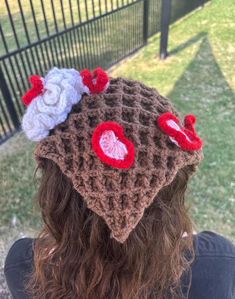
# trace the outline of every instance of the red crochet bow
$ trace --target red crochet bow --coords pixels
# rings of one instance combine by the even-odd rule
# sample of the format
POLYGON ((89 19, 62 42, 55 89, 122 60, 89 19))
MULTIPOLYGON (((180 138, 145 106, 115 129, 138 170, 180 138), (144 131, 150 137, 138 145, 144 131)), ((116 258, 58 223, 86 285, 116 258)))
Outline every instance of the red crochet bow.
POLYGON ((33 76, 29 77, 29 81, 32 85, 32 88, 26 92, 24 96, 22 96, 23 103, 27 106, 31 103, 32 100, 43 92, 43 83, 41 77, 37 75, 31 75, 33 76))

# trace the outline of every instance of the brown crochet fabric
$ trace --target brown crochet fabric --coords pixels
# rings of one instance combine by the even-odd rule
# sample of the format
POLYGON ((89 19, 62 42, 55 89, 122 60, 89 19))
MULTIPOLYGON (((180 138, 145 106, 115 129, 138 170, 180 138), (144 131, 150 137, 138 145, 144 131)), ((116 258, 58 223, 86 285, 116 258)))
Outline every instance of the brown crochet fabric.
POLYGON ((39 142, 35 150, 35 155, 37 160, 44 158, 50 159, 57 163, 63 173, 71 179, 74 187, 83 197, 89 208, 104 219, 111 231, 111 237, 122 243, 127 239, 130 233, 136 226, 142 217, 145 209, 150 205, 161 188, 169 184, 174 178, 178 170, 187 165, 197 165, 203 157, 202 150, 188 152, 181 149, 170 140, 168 136, 160 131, 157 124, 157 116, 168 111, 179 116, 169 101, 158 93, 156 89, 147 87, 140 82, 123 78, 111 78, 109 87, 105 93, 89 95, 84 95, 79 103, 74 106, 66 121, 55 128, 48 137, 39 142), (94 130, 99 123, 112 120, 124 127, 125 135, 135 145, 135 161, 131 168, 127 169, 114 168, 102 162, 93 150, 91 142, 94 130))

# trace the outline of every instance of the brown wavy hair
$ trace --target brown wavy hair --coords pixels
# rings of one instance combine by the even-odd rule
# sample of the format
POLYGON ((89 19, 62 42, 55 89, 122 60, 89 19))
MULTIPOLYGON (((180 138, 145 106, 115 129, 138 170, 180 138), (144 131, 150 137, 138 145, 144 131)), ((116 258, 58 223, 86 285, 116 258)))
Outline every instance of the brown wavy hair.
POLYGON ((111 238, 109 229, 102 218, 87 208, 86 203, 78 192, 74 190, 71 181, 63 174, 55 163, 46 159, 38 166, 42 171, 37 198, 41 211, 44 223, 44 227, 35 242, 34 253, 34 271, 31 275, 27 285, 31 299, 142 299, 185 298, 180 285, 182 273, 189 273, 189 287, 191 278, 190 265, 194 259, 193 240, 192 236, 193 226, 188 213, 188 209, 185 205, 185 193, 189 177, 195 170, 195 166, 188 166, 180 170, 171 184, 163 188, 158 194, 151 205, 146 209, 142 218, 127 240, 122 244, 111 238), (186 232, 189 236, 182 238, 182 234, 186 232))

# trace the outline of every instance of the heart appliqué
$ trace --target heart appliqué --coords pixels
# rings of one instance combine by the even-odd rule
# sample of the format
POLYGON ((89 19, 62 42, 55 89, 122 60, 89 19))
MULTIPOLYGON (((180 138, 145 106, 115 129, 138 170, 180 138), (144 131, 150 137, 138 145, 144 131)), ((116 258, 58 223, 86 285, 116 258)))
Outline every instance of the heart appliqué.
POLYGON ((89 90, 91 94, 104 92, 107 88, 109 85, 109 78, 107 74, 101 67, 97 67, 92 73, 87 69, 82 70, 80 73, 81 76, 83 80, 83 84, 88 87, 89 90))
POLYGON ((32 100, 43 92, 43 78, 37 75, 31 75, 33 76, 29 77, 29 81, 32 85, 32 88, 26 92, 27 93, 23 96, 22 97, 23 102, 27 107, 32 101, 32 100))
POLYGON ((184 127, 180 126, 180 121, 176 116, 169 112, 168 112, 159 116, 157 121, 159 126, 164 133, 168 134, 172 142, 173 142, 178 146, 184 150, 189 151, 199 150, 203 147, 203 142, 199 137, 196 132, 194 126, 196 122, 196 117, 192 114, 185 116, 184 121, 184 127))
POLYGON ((130 168, 134 162, 135 157, 135 153, 134 144, 129 140, 125 137, 123 127, 115 122, 107 121, 109 122, 104 122, 97 126, 93 134, 92 139, 92 145, 93 149, 102 162, 114 167, 119 168, 130 168))

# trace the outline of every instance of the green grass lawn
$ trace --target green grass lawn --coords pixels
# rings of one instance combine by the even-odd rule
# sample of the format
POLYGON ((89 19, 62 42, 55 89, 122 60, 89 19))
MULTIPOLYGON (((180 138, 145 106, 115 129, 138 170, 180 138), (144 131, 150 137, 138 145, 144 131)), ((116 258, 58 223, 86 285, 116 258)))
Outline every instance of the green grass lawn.
MULTIPOLYGON (((235 159, 234 155, 235 141, 235 67, 235 2, 231 0, 213 0, 212 3, 197 11, 172 26, 170 31, 169 44, 170 57, 165 61, 159 61, 158 57, 159 47, 159 34, 150 39, 148 45, 131 58, 114 67, 110 72, 113 77, 120 76, 141 80, 150 86, 156 87, 162 94, 168 96, 183 114, 192 112, 198 117, 197 130, 205 142, 204 152, 205 158, 197 174, 190 184, 189 201, 192 207, 192 215, 199 230, 206 229, 217 231, 235 240, 235 170, 235 159)), ((37 229, 40 224, 39 219, 32 203, 36 188, 33 180, 34 164, 32 157, 33 144, 27 141, 22 132, 0 147, 0 209, 1 213, 0 226, 8 226, 13 223, 27 231, 31 228, 37 229)))

